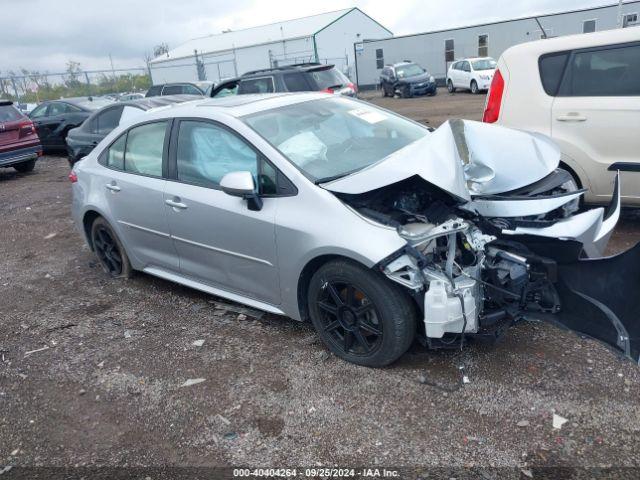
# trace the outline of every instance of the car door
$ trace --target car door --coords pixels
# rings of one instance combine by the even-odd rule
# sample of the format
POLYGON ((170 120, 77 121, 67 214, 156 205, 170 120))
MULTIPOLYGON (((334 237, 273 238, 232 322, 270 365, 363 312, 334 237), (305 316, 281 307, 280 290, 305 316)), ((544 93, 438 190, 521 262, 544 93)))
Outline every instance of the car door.
POLYGON ((123 107, 122 105, 117 105, 112 107, 108 107, 102 110, 96 115, 90 118, 79 128, 78 132, 74 134, 74 138, 80 145, 78 148, 79 152, 79 156, 84 156, 89 154, 102 139, 116 127, 118 126, 123 107))
POLYGON ((471 73, 471 69, 469 61, 463 61, 460 65, 460 69, 458 72, 458 82, 456 86, 460 88, 470 88, 471 73))
MULTIPOLYGON (((570 54, 565 69, 565 74, 552 107, 552 137, 557 140, 564 152, 572 158, 586 173, 591 183, 592 194, 587 200, 605 202, 612 196, 614 173, 607 170, 610 165, 617 163, 640 167, 640 138, 637 133, 640 121, 640 41, 636 43, 577 50, 570 54)), ((640 173, 623 171, 621 175, 621 188, 623 201, 640 205, 640 173)))
POLYGON ((50 103, 45 103, 47 104, 42 104, 35 108, 29 115, 36 129, 38 135, 43 146, 49 145, 50 141, 49 136, 52 135, 47 122, 50 103))
POLYGON ((277 269, 274 220, 278 199, 265 199, 260 210, 250 210, 246 200, 228 195, 219 188, 220 181, 225 174, 234 171, 250 171, 256 179, 261 155, 241 137, 223 125, 204 120, 182 119, 173 129, 170 179, 167 183, 164 199, 170 229, 180 260, 181 273, 209 285, 275 305, 280 303, 279 281, 277 269))
POLYGON ((130 256, 135 258, 138 268, 143 269, 149 267, 158 268, 178 272, 179 266, 177 253, 171 240, 163 196, 166 181, 163 177, 166 163, 170 125, 170 121, 164 120, 144 123, 133 127, 116 139, 100 156, 100 162, 105 166, 100 181, 104 187, 106 199, 111 216, 117 224, 117 229, 130 256))

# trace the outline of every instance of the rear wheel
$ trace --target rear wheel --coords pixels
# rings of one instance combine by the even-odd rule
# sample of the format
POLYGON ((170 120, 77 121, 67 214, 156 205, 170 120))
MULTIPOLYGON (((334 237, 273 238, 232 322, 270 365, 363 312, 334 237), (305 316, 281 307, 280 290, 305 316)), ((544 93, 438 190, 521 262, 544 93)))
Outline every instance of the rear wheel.
POLYGON ((35 166, 36 161, 37 160, 34 159, 14 165, 13 168, 17 171, 21 173, 25 173, 33 171, 35 166))
POLYGON ((477 94, 479 91, 477 83, 475 80, 472 80, 470 85, 470 89, 472 94, 477 94))
POLYGON ((448 80, 447 83, 447 88, 449 93, 454 93, 456 90, 451 80, 448 80))
POLYGON ((400 288, 378 274, 353 262, 338 259, 323 265, 313 276, 310 282, 308 297, 309 311, 312 322, 320 337, 327 347, 338 356, 350 362, 371 367, 382 367, 393 362, 406 352, 413 340, 416 328, 416 314, 409 298, 400 288))
POLYGON ((91 233, 91 237, 94 250, 102 266, 106 273, 115 278, 130 278, 133 271, 127 255, 119 239, 107 221, 103 217, 99 217, 92 223, 91 233))

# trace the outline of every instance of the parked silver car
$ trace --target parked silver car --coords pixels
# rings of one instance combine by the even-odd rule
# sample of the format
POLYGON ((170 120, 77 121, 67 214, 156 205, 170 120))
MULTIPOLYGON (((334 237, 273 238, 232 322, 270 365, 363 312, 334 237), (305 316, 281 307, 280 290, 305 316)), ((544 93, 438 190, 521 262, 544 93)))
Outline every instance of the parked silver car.
POLYGON ((598 208, 577 214, 577 200, 582 194, 564 171, 556 170, 561 152, 545 137, 471 121, 451 120, 433 132, 403 117, 360 101, 321 93, 234 96, 172 106, 138 117, 114 130, 72 170, 74 220, 107 272, 114 277, 125 277, 138 270, 276 314, 312 322, 327 347, 346 360, 368 366, 385 366, 402 356, 416 336, 432 348, 458 347, 472 337, 497 338, 515 321, 530 316, 548 319, 600 339, 635 360, 639 357, 639 247, 605 260, 582 259, 599 256, 620 216, 619 188, 609 209, 598 208))

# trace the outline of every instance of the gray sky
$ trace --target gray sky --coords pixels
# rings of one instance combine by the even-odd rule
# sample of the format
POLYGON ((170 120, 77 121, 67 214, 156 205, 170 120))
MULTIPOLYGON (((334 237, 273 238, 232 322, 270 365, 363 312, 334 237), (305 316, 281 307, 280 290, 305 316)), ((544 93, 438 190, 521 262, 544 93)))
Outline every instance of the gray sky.
POLYGON ((0 0, 1 21, 0 34, 0 76, 9 70, 22 67, 32 70, 55 72, 63 71, 68 60, 79 61, 83 69, 108 69, 110 53, 117 69, 144 65, 144 54, 157 44, 165 41, 171 48, 191 38, 214 33, 230 28, 234 30, 328 11, 357 6, 396 34, 404 34, 551 12, 610 4, 613 0, 428 0, 324 0, 320 1, 280 0, 118 0, 101 1, 91 0, 0 0))

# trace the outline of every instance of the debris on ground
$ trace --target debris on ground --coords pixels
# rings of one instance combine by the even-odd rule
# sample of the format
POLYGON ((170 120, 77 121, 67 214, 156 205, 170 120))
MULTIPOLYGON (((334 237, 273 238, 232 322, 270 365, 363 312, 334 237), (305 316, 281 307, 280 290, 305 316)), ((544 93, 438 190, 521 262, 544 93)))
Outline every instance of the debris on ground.
POLYGON ((34 353, 41 352, 49 349, 50 348, 47 344, 47 346, 37 349, 25 352, 24 357, 28 356, 34 353))
POLYGON ((199 340, 194 340, 192 343, 193 346, 199 347, 203 346, 203 345, 205 341, 204 339, 197 339, 199 340))
POLYGON ((201 383, 205 381, 207 379, 203 378, 197 378, 195 379, 188 379, 180 386, 183 387, 187 387, 201 383))
POLYGON ((565 418, 561 416, 554 413, 552 422, 554 430, 555 429, 561 429, 561 428, 568 420, 565 418))
POLYGON ((57 233, 53 232, 49 234, 44 237, 45 240, 48 240, 53 238, 57 236, 57 233))
POLYGON ((230 425, 231 422, 225 417, 220 414, 215 415, 226 425, 230 425))
POLYGON ((527 420, 522 420, 518 422, 517 421, 517 426, 520 427, 526 427, 530 426, 530 422, 527 420))

